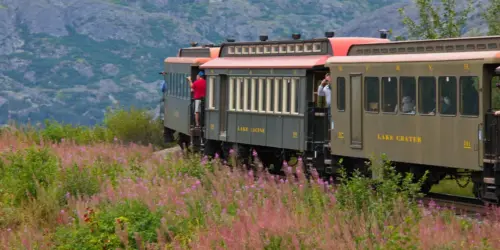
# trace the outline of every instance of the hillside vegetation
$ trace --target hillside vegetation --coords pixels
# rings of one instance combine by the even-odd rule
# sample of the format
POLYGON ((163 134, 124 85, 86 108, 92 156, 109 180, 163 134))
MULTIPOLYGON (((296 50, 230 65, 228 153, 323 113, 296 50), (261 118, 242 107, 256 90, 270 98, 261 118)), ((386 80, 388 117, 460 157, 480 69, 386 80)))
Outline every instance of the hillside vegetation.
MULTIPOLYGON (((119 105, 151 109, 158 113, 161 98, 159 90, 160 76, 156 73, 162 70, 162 62, 165 57, 174 55, 180 47, 189 46, 189 42, 196 41, 200 43, 220 43, 228 36, 240 41, 257 40, 259 35, 266 34, 273 40, 289 38, 293 32, 301 32, 304 38, 322 37, 325 31, 335 30, 339 36, 377 36, 380 28, 392 28, 397 35, 406 35, 397 8, 412 5, 409 1, 381 0, 313 0, 303 1, 281 0, 274 1, 244 0, 67 0, 0 0, 0 105, 0 124, 4 124, 10 118, 22 123, 30 121, 34 123, 52 118, 60 122, 87 125, 101 123, 108 106, 119 105)), ((465 30, 476 27, 485 34, 486 26, 478 13, 486 4, 486 0, 474 1, 474 7, 465 30)), ((407 11, 410 17, 416 17, 417 10, 411 6, 407 11)), ((464 6, 465 1, 457 1, 458 9, 464 6)))
MULTIPOLYGON (((180 153, 168 155, 155 154, 153 147, 133 143, 125 143, 118 139, 99 139, 101 134, 114 133, 115 129, 110 127, 103 128, 104 133, 94 129, 86 132, 74 132, 68 127, 55 134, 66 134, 65 138, 54 137, 55 127, 46 130, 3 128, 0 133, 0 246, 4 249, 332 249, 391 249, 499 249, 500 241, 496 235, 498 226, 497 211, 491 211, 489 220, 480 222, 456 216, 453 208, 441 208, 432 202, 427 206, 418 201, 420 182, 412 183, 412 177, 396 174, 387 159, 372 159, 371 167, 380 173, 381 179, 373 180, 357 175, 348 178, 344 175, 340 186, 334 187, 331 180, 320 179, 314 171, 310 182, 306 179, 301 158, 296 166, 283 165, 286 177, 271 176, 262 169, 257 154, 253 154, 256 169, 249 170, 237 164, 237 155, 232 155, 228 163, 216 158, 183 157, 180 153)), ((138 114, 123 111, 130 119, 138 114)))

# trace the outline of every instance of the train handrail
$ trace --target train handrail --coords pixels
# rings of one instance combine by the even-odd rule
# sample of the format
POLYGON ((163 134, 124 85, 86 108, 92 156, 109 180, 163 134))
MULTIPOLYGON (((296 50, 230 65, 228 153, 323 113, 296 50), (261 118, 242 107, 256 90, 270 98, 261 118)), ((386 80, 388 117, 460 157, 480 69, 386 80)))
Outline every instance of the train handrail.
POLYGON ((495 115, 490 109, 485 115, 484 122, 484 155, 486 159, 498 160, 500 156, 500 141, 499 134, 500 116, 495 115))

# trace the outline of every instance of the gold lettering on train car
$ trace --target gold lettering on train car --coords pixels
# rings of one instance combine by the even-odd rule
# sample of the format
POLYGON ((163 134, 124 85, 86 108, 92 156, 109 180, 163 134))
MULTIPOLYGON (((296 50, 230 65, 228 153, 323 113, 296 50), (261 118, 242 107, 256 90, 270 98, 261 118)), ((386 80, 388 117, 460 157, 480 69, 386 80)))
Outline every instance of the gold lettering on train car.
POLYGON ((214 124, 210 124, 210 129, 213 130, 214 130, 214 124))
POLYGON ((365 66, 365 71, 368 72, 370 68, 370 66, 368 65, 365 66))
POLYGON ((248 132, 248 127, 244 127, 238 126, 237 131, 242 132, 248 132))
POLYGON ((342 132, 338 132, 337 138, 338 137, 340 139, 344 139, 344 133, 342 132))
POLYGON ((470 64, 464 64, 464 70, 470 70, 469 65, 470 64))
POLYGON ((471 142, 467 140, 464 140, 464 146, 463 144, 464 149, 471 149, 472 147, 471 146, 471 142))
POLYGON ((344 71, 343 70, 342 66, 338 66, 338 70, 340 71, 344 71))
POLYGON ((428 67, 430 71, 433 71, 433 69, 432 65, 429 64, 428 67))
POLYGON ((296 132, 292 132, 292 138, 298 138, 298 133, 296 132))
POLYGON ((378 140, 389 141, 393 141, 411 143, 415 143, 419 144, 422 142, 422 138, 418 136, 405 136, 385 134, 377 134, 377 138, 378 140))
POLYGON ((251 128, 251 132, 254 133, 265 133, 265 129, 263 128, 251 128))
POLYGON ((397 65, 396 67, 396 71, 400 71, 400 65, 397 65))

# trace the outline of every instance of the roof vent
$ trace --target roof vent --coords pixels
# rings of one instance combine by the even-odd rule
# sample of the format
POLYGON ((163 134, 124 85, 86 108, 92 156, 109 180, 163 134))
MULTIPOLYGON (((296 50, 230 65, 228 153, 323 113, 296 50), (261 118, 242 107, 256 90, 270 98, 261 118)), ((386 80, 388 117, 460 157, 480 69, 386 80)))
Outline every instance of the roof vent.
POLYGON ((199 44, 196 42, 192 42, 190 43, 191 47, 195 47, 199 44))
POLYGON ((260 35, 259 38, 259 40, 263 42, 268 40, 268 36, 266 35, 260 35))
POLYGON ((325 33, 325 37, 330 38, 334 37, 335 33, 336 32, 330 31, 326 32, 325 33))
POLYGON ((380 38, 385 39, 387 39, 388 35, 388 30, 384 29, 380 29, 382 30, 379 30, 380 36, 380 38))
POLYGON ((205 47, 210 47, 208 48, 212 47, 216 47, 215 46, 214 44, 206 44, 202 46, 205 47))
POLYGON ((227 38, 226 41, 230 43, 235 42, 235 39, 229 38, 227 38))
POLYGON ((301 34, 299 33, 294 33, 293 35, 292 33, 292 38, 295 40, 299 40, 301 38, 301 34))

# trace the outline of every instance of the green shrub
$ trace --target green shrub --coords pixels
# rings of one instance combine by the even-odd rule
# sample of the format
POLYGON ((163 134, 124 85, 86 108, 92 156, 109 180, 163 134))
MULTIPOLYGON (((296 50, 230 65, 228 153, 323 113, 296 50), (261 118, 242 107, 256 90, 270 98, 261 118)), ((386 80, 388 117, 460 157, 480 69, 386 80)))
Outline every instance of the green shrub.
POLYGON ((68 193, 73 196, 90 196, 95 194, 99 192, 99 184, 98 175, 94 175, 89 168, 79 168, 76 164, 71 167, 61 172, 60 178, 61 186, 58 193, 59 201, 61 205, 66 204, 66 196, 68 193))
POLYGON ((425 175, 419 182, 414 182, 412 174, 408 173, 404 176, 399 172, 391 164, 383 155, 380 164, 372 158, 370 168, 377 178, 373 178, 362 175, 359 171, 355 171, 351 177, 347 177, 345 170, 341 171, 341 184, 338 189, 336 197, 340 208, 361 215, 374 216, 377 222, 382 223, 392 216, 398 205, 403 204, 408 205, 408 208, 415 211, 416 205, 415 199, 421 196, 420 188, 426 177, 425 175))
POLYGON ((151 212, 145 204, 135 200, 128 200, 119 203, 106 205, 99 211, 94 214, 90 212, 87 223, 82 225, 66 226, 59 227, 55 235, 56 249, 113 249, 127 247, 131 247, 134 249, 139 249, 136 242, 135 233, 139 235, 143 243, 152 242, 156 242, 157 238, 157 230, 161 224, 161 211, 151 212), (116 233, 115 228, 122 230, 126 228, 126 232, 116 233), (128 242, 127 246, 122 242, 128 242))
POLYGON ((36 148, 32 147, 19 151, 6 153, 5 160, 0 162, 0 183, 2 183, 2 188, 0 194, 3 198, 3 201, 9 200, 9 203, 12 202, 17 205, 22 201, 30 197, 37 198, 37 193, 38 185, 43 188, 47 187, 55 181, 58 165, 57 158, 46 148, 36 148))
POLYGON ((128 111, 121 109, 111 112, 110 110, 105 116, 104 123, 107 129, 109 129, 112 135, 118 139, 126 143, 132 142, 143 145, 147 145, 150 144, 158 146, 163 146, 163 125, 161 120, 153 120, 153 116, 145 110, 134 109, 133 107, 128 111))

